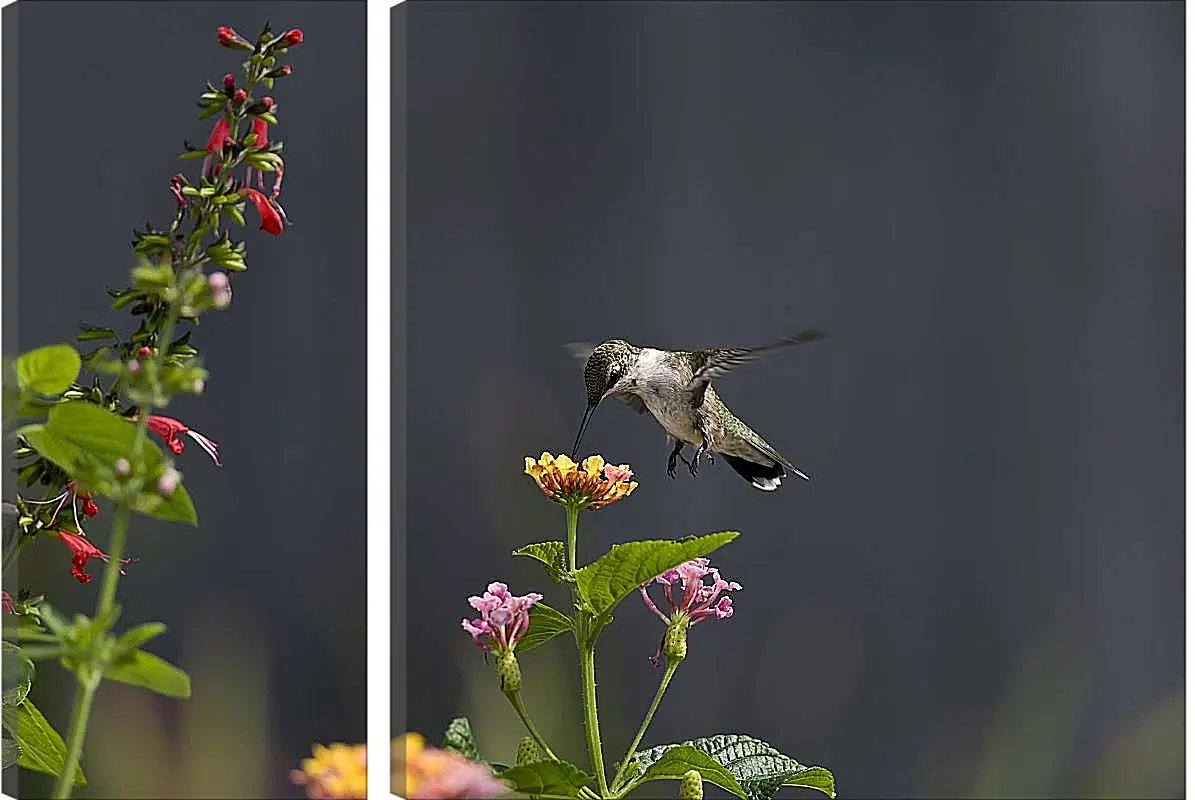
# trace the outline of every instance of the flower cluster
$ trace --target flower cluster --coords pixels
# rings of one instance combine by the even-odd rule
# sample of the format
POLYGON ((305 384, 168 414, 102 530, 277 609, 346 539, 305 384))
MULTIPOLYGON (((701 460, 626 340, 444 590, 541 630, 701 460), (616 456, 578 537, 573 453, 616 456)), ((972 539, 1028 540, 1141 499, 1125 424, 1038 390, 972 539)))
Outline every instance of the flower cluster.
POLYGON ((466 618, 461 620, 462 628, 472 636, 474 643, 480 647, 501 653, 509 652, 526 633, 529 625, 529 610, 532 605, 543 599, 543 595, 535 592, 522 596, 515 596, 510 593, 506 584, 499 582, 491 582, 482 596, 471 596, 467 601, 482 616, 471 621, 466 618))
POLYGON ((409 733, 395 740, 392 747, 392 763, 391 792, 411 800, 486 800, 504 795, 510 790, 503 782, 493 777, 489 768, 484 764, 472 761, 455 752, 426 746, 423 737, 416 733, 409 733))
POLYGON ((553 456, 545 451, 537 462, 529 456, 525 461, 525 473, 533 478, 540 489, 548 498, 563 505, 584 509, 596 510, 616 502, 629 495, 639 485, 631 479, 633 473, 627 464, 617 466, 606 464, 600 455, 593 455, 578 464, 566 455, 553 456))
POLYGON ((664 586, 664 597, 670 613, 666 616, 647 593, 652 581, 640 585, 639 591, 647 607, 668 626, 659 648, 651 660, 657 668, 663 663, 662 655, 679 660, 684 658, 685 636, 688 627, 710 617, 725 619, 733 616, 733 605, 730 596, 721 596, 723 592, 742 590, 742 586, 737 582, 724 580, 717 569, 709 567, 709 558, 695 558, 663 573, 654 579, 654 583, 664 586), (713 575, 713 584, 706 584, 704 580, 707 575, 713 575), (680 589, 680 599, 676 598, 676 589, 680 589), (668 652, 671 644, 674 651, 668 652))
POLYGON ((329 746, 317 744, 313 746, 313 755, 301 761, 300 768, 291 772, 291 782, 305 787, 308 797, 323 800, 364 800, 367 796, 367 765, 366 746, 337 743, 329 746))

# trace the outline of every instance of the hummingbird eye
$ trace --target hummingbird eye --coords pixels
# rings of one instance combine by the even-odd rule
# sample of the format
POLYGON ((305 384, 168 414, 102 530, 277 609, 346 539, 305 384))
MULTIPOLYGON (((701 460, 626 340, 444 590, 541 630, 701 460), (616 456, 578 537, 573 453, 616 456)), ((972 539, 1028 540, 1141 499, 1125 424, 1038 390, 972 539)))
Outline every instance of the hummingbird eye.
POLYGON ((616 366, 611 369, 606 388, 608 390, 612 388, 621 377, 622 372, 619 367, 616 366))

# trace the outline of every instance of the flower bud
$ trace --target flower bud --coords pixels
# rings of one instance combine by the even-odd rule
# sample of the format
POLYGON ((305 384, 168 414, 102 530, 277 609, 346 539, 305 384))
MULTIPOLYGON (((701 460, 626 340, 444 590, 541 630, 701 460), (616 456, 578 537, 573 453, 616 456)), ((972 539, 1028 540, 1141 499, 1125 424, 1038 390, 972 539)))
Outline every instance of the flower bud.
POLYGON ((702 800, 703 796, 703 784, 701 774, 696 770, 688 770, 682 777, 680 782, 679 795, 680 800, 702 800))
POLYGON ((275 103, 274 99, 270 96, 265 96, 260 100, 265 107, 268 111, 274 107, 275 103))
POLYGON ((129 360, 126 365, 126 369, 129 373, 133 375, 137 374, 140 370, 140 363, 135 360, 129 360))
POLYGON ((158 493, 164 496, 169 496, 173 494, 181 477, 180 473, 176 470, 172 468, 167 468, 158 479, 157 486, 158 493))
POLYGON ((194 394, 198 395, 202 393, 205 387, 205 383, 203 379, 199 378, 196 378, 192 386, 192 390, 194 394))
POLYGON ((289 46, 297 46, 303 42, 303 34, 301 30, 296 28, 288 31, 282 37, 283 41, 289 46))
POLYGON ((504 693, 512 693, 518 691, 521 685, 521 670, 513 649, 500 654, 497 660, 496 669, 498 676, 500 690, 504 693))
POLYGON ((148 346, 141 346, 136 352, 136 356, 138 360, 145 360, 151 356, 152 352, 148 346))
POLYGON ((234 88, 235 82, 234 76, 230 73, 224 75, 223 84, 226 91, 230 91, 234 88))
POLYGON ((246 100, 247 94, 243 88, 238 88, 234 93, 233 98, 234 102, 238 103, 238 104, 242 103, 246 100))
POLYGON ((226 274, 222 272, 213 272, 208 279, 209 289, 211 293, 213 306, 217 308, 225 308, 230 304, 232 297, 232 291, 226 274))
POLYGON ((82 508, 84 514, 89 518, 95 517, 98 513, 99 509, 97 504, 90 498, 88 498, 83 501, 82 508))
POLYGON ((114 470, 117 475, 123 477, 127 476, 131 470, 131 464, 126 458, 119 458, 114 465, 114 470))
POLYGON ((540 754, 538 746, 534 739, 529 736, 524 736, 518 743, 516 754, 516 765, 525 765, 540 760, 540 754))
POLYGON ((687 654, 687 632, 689 624, 689 618, 683 615, 676 618, 667 628, 663 643, 663 653, 669 664, 674 664, 684 660, 687 654))
POLYGON ((292 74, 292 67, 289 65, 283 65, 274 69, 272 69, 262 77, 270 79, 276 79, 282 77, 288 76, 292 74))
POLYGON ((225 48, 239 50, 249 51, 253 50, 253 45, 242 37, 233 29, 227 26, 220 26, 217 31, 218 43, 225 48))

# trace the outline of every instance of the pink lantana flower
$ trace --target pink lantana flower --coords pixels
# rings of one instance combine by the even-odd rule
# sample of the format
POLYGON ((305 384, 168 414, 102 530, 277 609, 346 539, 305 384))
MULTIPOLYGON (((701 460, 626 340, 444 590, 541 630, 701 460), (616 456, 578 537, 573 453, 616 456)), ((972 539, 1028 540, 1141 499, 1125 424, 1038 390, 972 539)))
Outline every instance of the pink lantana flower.
POLYGON ((212 459, 217 466, 221 465, 218 453, 218 445, 214 442, 196 431, 189 428, 181 422, 172 418, 158 415, 150 415, 147 421, 147 426, 149 430, 161 438, 174 455, 180 455, 185 447, 180 435, 186 435, 196 442, 212 459))
POLYGON ((478 619, 470 620, 466 618, 461 621, 462 628, 471 635, 475 644, 482 648, 500 653, 511 652, 519 640, 526 634, 529 624, 529 608, 543 598, 542 594, 532 592, 523 596, 515 596, 510 593, 506 584, 493 581, 482 596, 473 596, 468 599, 469 604, 482 615, 478 619))
POLYGON ((684 657, 685 642, 683 634, 687 627, 710 617, 721 619, 730 618, 733 614, 732 599, 728 596, 722 596, 723 592, 742 590, 742 586, 738 582, 724 580, 717 569, 709 567, 709 558, 695 558, 667 571, 654 579, 654 583, 664 586, 664 598, 669 610, 668 616, 654 602, 647 591, 653 580, 641 585, 639 591, 647 607, 668 626, 667 630, 656 653, 651 659, 654 666, 659 667, 663 662, 665 651, 670 632, 678 630, 682 633, 677 642, 680 652, 678 660, 684 657), (703 579, 708 575, 713 575, 713 584, 706 584, 703 579), (680 599, 676 599, 676 590, 680 588, 680 599))

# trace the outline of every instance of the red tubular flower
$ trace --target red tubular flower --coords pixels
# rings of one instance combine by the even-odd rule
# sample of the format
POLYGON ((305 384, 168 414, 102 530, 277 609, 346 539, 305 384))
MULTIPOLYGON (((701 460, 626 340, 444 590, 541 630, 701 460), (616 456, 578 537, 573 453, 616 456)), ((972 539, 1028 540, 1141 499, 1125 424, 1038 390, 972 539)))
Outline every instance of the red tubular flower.
POLYGON ((268 124, 265 120, 258 118, 254 118, 252 122, 251 132, 255 135, 254 148, 261 149, 268 147, 269 141, 269 128, 268 124))
POLYGON ((4 613, 15 614, 15 608, 9 592, 0 590, 0 610, 4 613))
POLYGON ((206 148, 208 152, 218 157, 222 156, 223 147, 224 141, 228 138, 230 130, 227 119, 222 113, 214 124, 207 143, 206 148))
POLYGON ((180 435, 186 435, 196 442, 212 459, 217 466, 221 465, 218 454, 218 445, 203 435, 190 429, 184 424, 172 418, 156 415, 150 415, 146 423, 149 430, 161 438, 174 455, 180 455, 185 447, 180 435))
MULTIPOLYGON (((108 563, 109 557, 84 537, 60 530, 55 532, 62 542, 68 546, 72 553, 72 565, 71 574, 81 583, 89 583, 93 577, 85 572, 87 561, 94 557, 108 563)), ((132 563, 134 559, 121 559, 121 565, 132 563)), ((124 570, 120 570, 123 575, 124 570)))
POLYGON ((222 46, 231 49, 244 50, 249 51, 253 49, 253 45, 243 38, 233 28, 226 26, 220 26, 217 30, 218 43, 222 46))
POLYGON ((278 237, 282 231, 282 214, 279 206, 257 190, 248 188, 244 190, 246 196, 254 205, 261 220, 261 225, 260 229, 278 237))
POLYGON ((303 32, 298 28, 287 31, 282 37, 284 42, 289 46, 297 46, 303 42, 303 32))

